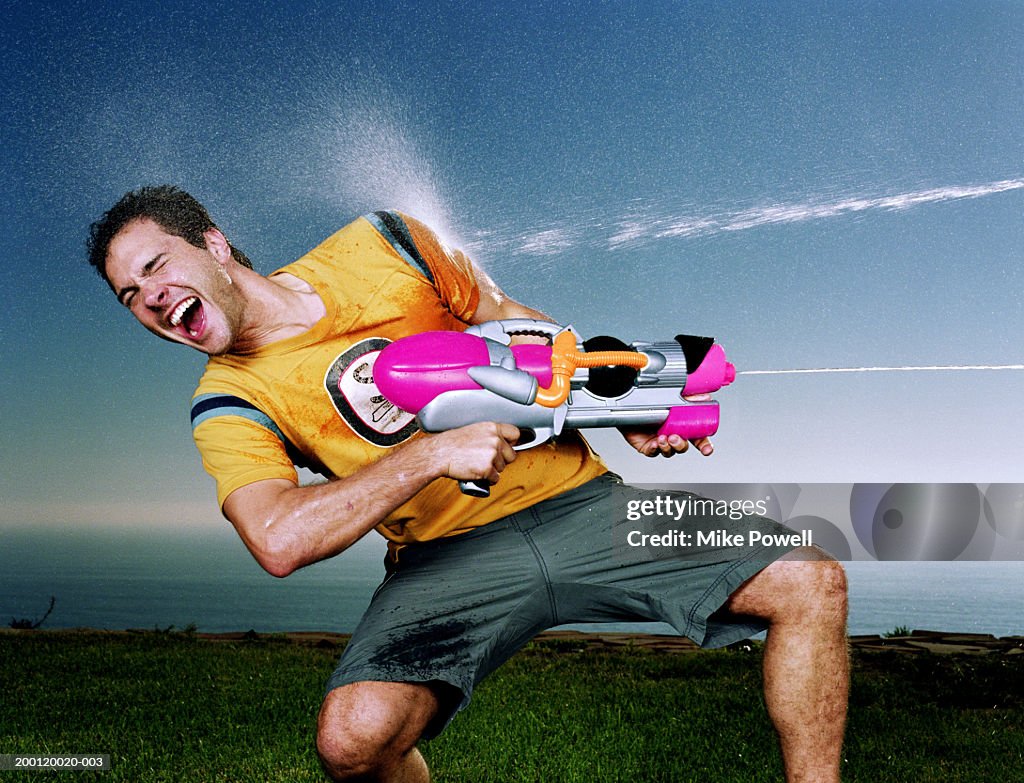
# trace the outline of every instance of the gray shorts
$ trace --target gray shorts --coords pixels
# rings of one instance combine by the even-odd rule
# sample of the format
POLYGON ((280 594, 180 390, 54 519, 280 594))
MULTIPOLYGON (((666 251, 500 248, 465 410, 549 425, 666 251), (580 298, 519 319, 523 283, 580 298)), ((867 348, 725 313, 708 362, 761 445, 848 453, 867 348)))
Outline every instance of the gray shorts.
MULTIPOLYGON (((714 614, 743 582, 793 547, 703 546, 682 550, 632 551, 625 545, 628 504, 657 496, 686 497, 686 493, 646 490, 624 484, 616 475, 606 474, 578 488, 459 536, 406 546, 378 589, 327 685, 328 690, 359 681, 432 683, 445 695, 444 712, 427 733, 433 737, 469 700, 474 686, 542 630, 566 623, 664 621, 680 632, 705 647, 723 646, 765 630, 766 625, 755 618, 714 614)), ((681 528, 746 532, 792 533, 769 519, 748 516, 741 519, 690 517, 675 524, 681 528)))

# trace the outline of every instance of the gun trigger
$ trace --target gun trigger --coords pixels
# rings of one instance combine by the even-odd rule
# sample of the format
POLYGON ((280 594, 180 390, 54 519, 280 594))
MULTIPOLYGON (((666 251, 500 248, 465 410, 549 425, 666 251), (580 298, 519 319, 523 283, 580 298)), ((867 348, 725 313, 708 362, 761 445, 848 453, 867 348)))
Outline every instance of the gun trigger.
POLYGON ((545 442, 554 437, 555 433, 549 428, 529 428, 525 427, 520 429, 521 437, 527 439, 517 443, 513 448, 516 451, 525 450, 545 442))

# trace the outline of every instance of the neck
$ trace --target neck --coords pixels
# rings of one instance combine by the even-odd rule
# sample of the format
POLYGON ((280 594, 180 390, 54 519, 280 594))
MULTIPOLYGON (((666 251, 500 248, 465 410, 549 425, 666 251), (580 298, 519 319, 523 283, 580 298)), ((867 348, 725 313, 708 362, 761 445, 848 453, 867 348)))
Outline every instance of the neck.
POLYGON ((310 330, 326 313, 326 306, 310 284, 290 274, 279 274, 268 277, 246 270, 235 279, 245 302, 241 329, 232 349, 232 353, 247 353, 279 341, 300 335, 310 330))

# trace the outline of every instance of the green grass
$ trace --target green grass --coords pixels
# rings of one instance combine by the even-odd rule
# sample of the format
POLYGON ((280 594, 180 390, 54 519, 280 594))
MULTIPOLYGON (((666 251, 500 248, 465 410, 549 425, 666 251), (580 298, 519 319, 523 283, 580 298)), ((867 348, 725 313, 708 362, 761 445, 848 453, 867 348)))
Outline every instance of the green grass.
MULTIPOLYGON (((277 638, 217 644, 186 634, 155 632, 132 635, 76 634, 38 631, 0 634, 0 753, 106 753, 112 756, 112 771, 74 773, 107 781, 322 781, 311 741, 322 686, 340 651, 296 644, 277 638)), ((584 651, 575 644, 547 641, 531 645, 479 688, 469 709, 438 739, 422 746, 438 781, 502 781, 775 781, 781 778, 779 757, 760 693, 760 651, 669 654, 633 649, 584 651)), ((967 781, 1024 780, 1024 656, 956 656, 859 653, 856 657, 843 778, 850 781, 967 781)), ((67 773, 6 773, 0 779, 48 780, 67 773)))

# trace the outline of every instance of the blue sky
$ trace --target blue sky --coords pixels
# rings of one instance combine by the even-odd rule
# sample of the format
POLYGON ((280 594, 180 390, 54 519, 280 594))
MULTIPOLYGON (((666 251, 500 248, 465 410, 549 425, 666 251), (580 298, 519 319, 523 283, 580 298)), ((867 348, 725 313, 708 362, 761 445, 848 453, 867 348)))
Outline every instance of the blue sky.
MULTIPOLYGON (((716 335, 741 370, 831 366, 1021 363, 1024 229, 1024 7, 1018 3, 562 3, 222 3, 198 10, 185 3, 5 3, 1 224, 7 237, 5 304, 0 315, 1 393, 5 442, 0 484, 4 523, 222 525, 190 436, 186 412, 203 357, 155 340, 133 323, 83 261, 87 226, 126 190, 156 181, 178 183, 203 200, 232 240, 266 272, 288 262, 364 211, 396 206, 426 219, 472 254, 510 294, 589 334, 660 340, 683 331, 716 335)), ((630 479, 687 482, 1022 481, 1024 373, 744 377, 722 392, 723 422, 714 457, 651 461, 627 454, 611 434, 593 438, 614 466, 630 479)))

